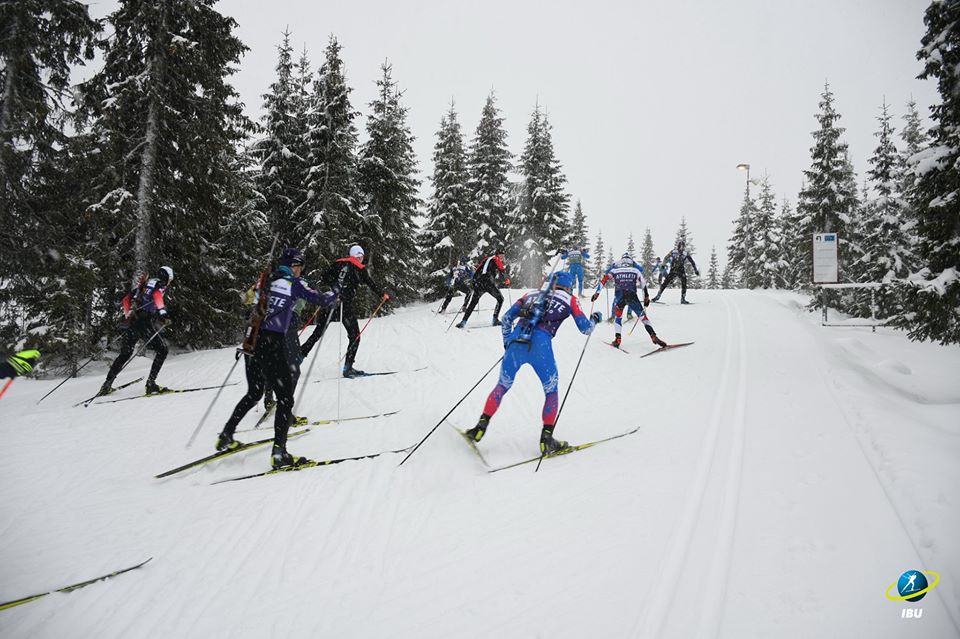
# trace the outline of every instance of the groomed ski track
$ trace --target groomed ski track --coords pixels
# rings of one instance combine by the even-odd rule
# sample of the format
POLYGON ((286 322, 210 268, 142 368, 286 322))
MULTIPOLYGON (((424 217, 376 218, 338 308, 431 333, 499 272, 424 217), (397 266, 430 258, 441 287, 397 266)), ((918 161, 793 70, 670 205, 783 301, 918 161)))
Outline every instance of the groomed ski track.
MULTIPOLYGON (((269 449, 254 449, 164 480, 152 475, 211 452, 216 434, 246 385, 226 388, 192 450, 185 443, 213 395, 197 392, 70 409, 100 386, 101 372, 71 381, 37 407, 35 401, 57 382, 18 380, 0 403, 0 566, 0 602, 48 590, 155 557, 145 568, 68 594, 58 594, 0 613, 0 636, 7 637, 605 637, 840 637, 960 636, 960 546, 955 541, 960 519, 960 348, 911 343, 892 329, 821 328, 800 295, 782 292, 690 291, 696 305, 681 307, 674 289, 648 311, 661 338, 697 344, 640 360, 653 347, 640 329, 624 339, 627 356, 608 347, 614 328, 603 322, 589 347, 556 432, 572 442, 601 438, 642 423, 639 433, 582 452, 490 475, 459 435, 442 425, 401 469, 396 455, 213 486, 210 481, 266 470, 269 449), (944 579, 921 603, 923 617, 909 626, 884 590, 906 569, 938 570, 944 579)), ((312 419, 403 409, 393 416, 321 427, 289 443, 292 453, 322 460, 414 445, 502 353, 499 331, 451 331, 433 304, 408 307, 372 323, 363 336, 357 367, 399 374, 311 384, 296 412, 312 419)), ((493 467, 535 454, 543 394, 533 372, 524 368, 479 447, 493 467)), ((233 362, 232 349, 169 356, 158 381, 173 388, 219 384, 233 362)), ((563 392, 585 339, 567 321, 554 341, 563 392)), ((310 379, 334 378, 345 341, 341 326, 332 324, 310 379)), ((448 420, 461 429, 472 426, 496 380, 494 371, 448 420)), ((128 380, 145 373, 151 360, 138 357, 124 373, 128 380)), ((239 427, 251 427, 263 409, 258 406, 239 427)), ((471 317, 471 327, 490 321, 485 313, 471 317)), ((142 393, 139 384, 118 393, 142 393)))

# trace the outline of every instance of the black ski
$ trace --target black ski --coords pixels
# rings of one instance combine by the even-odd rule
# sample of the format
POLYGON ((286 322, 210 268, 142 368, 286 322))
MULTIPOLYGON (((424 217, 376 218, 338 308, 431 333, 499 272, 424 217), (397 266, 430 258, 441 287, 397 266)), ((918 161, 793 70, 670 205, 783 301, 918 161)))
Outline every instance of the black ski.
MULTIPOLYGON (((122 389, 137 383, 143 380, 143 377, 139 377, 131 381, 123 384, 114 388, 114 392, 122 389)), ((89 405, 92 401, 101 396, 99 392, 97 394, 87 399, 77 403, 72 406, 75 407, 82 405, 89 405)))
POLYGON ((182 389, 171 389, 158 393, 148 394, 98 402, 96 402, 97 405, 101 404, 112 403, 147 397, 157 397, 169 395, 217 389, 236 385, 240 382, 235 382, 219 386, 213 386, 182 389))
POLYGON ((665 351, 676 348, 687 346, 694 344, 694 342, 687 342, 689 343, 669 344, 644 354, 640 356, 641 358, 656 354, 665 351))
POLYGON ((410 447, 395 450, 383 451, 359 456, 316 461, 314 460, 308 460, 302 464, 276 469, 239 477, 218 480, 211 483, 211 485, 229 482, 282 473, 297 471, 312 468, 337 464, 342 462, 369 459, 375 458, 383 455, 407 452, 410 447))
POLYGON ((428 366, 425 366, 407 371, 391 371, 371 372, 367 372, 350 377, 328 378, 314 381, 313 383, 319 383, 325 381, 335 381, 339 379, 355 379, 373 376, 380 376, 397 374, 401 372, 407 372, 411 373, 425 370, 428 366))
POLYGON ((392 411, 378 414, 341 418, 337 419, 321 419, 310 422, 311 425, 321 425, 334 424, 349 421, 363 420, 376 418, 379 417, 390 416, 399 413, 399 410, 392 411))
POLYGON ((34 601, 54 592, 71 592, 91 584, 111 578, 116 576, 139 568, 152 560, 152 557, 134 566, 113 572, 99 577, 75 584, 58 589, 30 596, 4 603, 0 603, 0 610, 3 610, 34 601))
MULTIPOLYGON (((601 443, 628 436, 639 431, 642 426, 639 426, 629 431, 601 439, 576 445, 572 445, 567 448, 555 453, 544 455, 542 459, 547 459, 565 455, 589 448, 601 443)), ((490 469, 488 472, 492 473, 527 464, 540 461, 541 457, 537 456, 504 466, 490 469)))
MULTIPOLYGON (((273 442, 273 436, 268 438, 251 442, 243 443, 238 447, 231 450, 223 451, 214 453, 206 457, 190 462, 181 466, 164 472, 154 477, 157 478, 164 478, 198 466, 242 452, 249 449, 267 444, 273 442)), ((293 432, 288 435, 288 439, 296 437, 308 433, 310 428, 304 430, 293 432)))

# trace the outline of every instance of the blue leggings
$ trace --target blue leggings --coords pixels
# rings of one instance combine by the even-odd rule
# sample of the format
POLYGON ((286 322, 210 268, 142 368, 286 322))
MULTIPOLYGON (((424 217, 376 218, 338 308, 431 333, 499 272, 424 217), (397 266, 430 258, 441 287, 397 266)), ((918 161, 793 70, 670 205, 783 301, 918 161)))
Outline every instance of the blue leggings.
POLYGON ((574 282, 577 283, 579 292, 582 296, 585 276, 582 263, 573 263, 568 266, 568 270, 574 278, 574 282))
POLYGON ((488 396, 483 413, 491 417, 497 411, 504 396, 512 386, 518 371, 525 364, 531 365, 541 382, 545 395, 542 417, 544 425, 552 425, 556 422, 558 410, 558 373, 552 349, 552 337, 543 330, 534 329, 531 344, 512 343, 507 349, 501 367, 499 383, 488 396))

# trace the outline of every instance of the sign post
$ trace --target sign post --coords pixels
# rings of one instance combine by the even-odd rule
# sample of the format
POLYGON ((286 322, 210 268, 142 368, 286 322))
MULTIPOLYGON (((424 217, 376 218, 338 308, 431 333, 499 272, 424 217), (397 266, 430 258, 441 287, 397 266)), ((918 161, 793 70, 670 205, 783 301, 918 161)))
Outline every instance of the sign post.
MULTIPOLYGON (((839 277, 839 253, 838 249, 839 239, 837 233, 814 233, 813 238, 813 275, 812 280, 814 284, 837 284, 839 277)), ((821 287, 822 323, 827 324, 827 304, 825 288, 821 287)))

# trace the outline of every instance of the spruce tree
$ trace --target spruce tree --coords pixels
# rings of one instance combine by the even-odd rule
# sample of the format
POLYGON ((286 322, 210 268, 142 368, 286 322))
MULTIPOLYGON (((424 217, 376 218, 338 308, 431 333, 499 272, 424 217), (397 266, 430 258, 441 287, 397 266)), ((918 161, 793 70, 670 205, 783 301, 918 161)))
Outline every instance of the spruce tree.
POLYGON ((706 284, 706 288, 711 289, 718 289, 720 286, 720 278, 718 270, 719 268, 716 247, 712 245, 706 284))
POLYGON ((751 267, 744 272, 741 282, 746 288, 776 288, 781 279, 780 274, 782 259, 780 237, 780 225, 776 217, 775 199, 768 176, 764 176, 760 183, 760 191, 752 227, 752 240, 746 262, 751 267))
POLYGON ((651 231, 648 226, 644 233, 644 237, 641 250, 641 261, 645 275, 650 285, 655 285, 659 275, 653 271, 657 256, 655 252, 651 231))
POLYGON ((474 229, 467 225, 471 219, 466 160, 461 131, 454 104, 451 103, 450 109, 442 118, 433 154, 434 170, 432 178, 433 192, 427 206, 427 221, 419 239, 424 258, 426 285, 431 289, 440 291, 450 267, 459 262, 460 258, 469 254, 475 245, 474 229))
POLYGON ((509 184, 508 173, 511 167, 511 154, 508 149, 503 121, 496 106, 494 93, 490 92, 487 98, 468 153, 469 186, 476 218, 473 223, 476 230, 476 247, 473 252, 478 257, 487 256, 497 245, 506 242, 506 221, 509 184))
POLYGON ((907 313, 901 324, 910 327, 910 337, 917 339, 933 339, 945 344, 960 342, 960 197, 960 78, 960 2, 934 2, 927 8, 924 19, 927 29, 916 57, 925 64, 920 79, 936 79, 941 102, 931 108, 930 148, 912 157, 910 168, 916 176, 916 183, 911 195, 917 211, 918 252, 921 268, 913 278, 914 282, 906 298, 907 313))
MULTIPOLYGON (((907 220, 902 196, 899 190, 903 183, 901 157, 894 144, 894 132, 888 107, 884 101, 878 121, 880 125, 875 135, 878 139, 878 146, 869 160, 870 168, 867 174, 876 196, 867 202, 862 228, 862 240, 863 256, 859 262, 859 280, 869 282, 890 282, 897 279, 903 279, 914 270, 916 263, 910 237, 905 230, 907 220)), ((897 312, 899 305, 891 291, 881 289, 877 294, 877 302, 880 308, 879 317, 886 317, 897 312)), ((869 303, 869 294, 863 300, 869 303)), ((869 309, 860 308, 861 312, 869 309)))
POLYGON ((313 82, 307 115, 307 160, 305 200, 296 213, 297 231, 305 248, 322 261, 329 261, 341 257, 348 248, 347 242, 360 229, 361 223, 358 211, 357 192, 357 130, 354 121, 358 114, 353 108, 350 101, 351 88, 347 84, 344 66, 340 53, 342 47, 332 35, 324 52, 324 60, 313 82))
POLYGON ((842 139, 843 128, 836 125, 841 116, 834 108, 834 98, 827 83, 819 104, 820 110, 816 118, 821 127, 813 133, 814 145, 811 149, 811 167, 804 171, 805 185, 799 195, 797 206, 797 225, 792 227, 787 241, 787 253, 792 257, 792 270, 799 276, 799 285, 805 285, 809 280, 812 270, 812 239, 815 232, 840 233, 841 265, 846 257, 845 236, 854 217, 857 205, 855 178, 848 158, 847 145, 842 139))
POLYGON ((108 17, 115 36, 104 42, 104 68, 87 85, 84 97, 92 112, 93 132, 101 147, 95 160, 100 171, 92 186, 94 203, 86 211, 95 224, 112 231, 103 241, 113 245, 107 268, 121 271, 104 275, 115 287, 105 294, 115 305, 127 283, 134 281, 138 273, 155 272, 160 264, 173 266, 177 278, 167 294, 175 323, 171 337, 187 346, 207 346, 227 342, 224 329, 235 325, 240 301, 230 293, 235 275, 221 269, 223 223, 235 203, 230 198, 238 192, 236 171, 239 145, 251 129, 235 90, 227 81, 246 48, 233 34, 237 23, 213 10, 214 0, 167 0, 162 3, 130 0, 108 17))
MULTIPOLYGON (((70 68, 93 58, 94 41, 101 27, 89 17, 87 5, 71 0, 21 0, 0 3, 0 158, 0 349, 22 338, 20 315, 38 315, 19 301, 37 290, 36 277, 56 277, 58 268, 43 257, 58 250, 45 241, 56 231, 56 221, 46 217, 46 212, 56 212, 62 209, 48 207, 51 194, 46 179, 64 170, 64 159, 76 154, 66 148, 73 145, 61 126, 68 112, 70 68)), ((76 198, 76 187, 71 187, 74 202, 76 198)))
POLYGON ((632 232, 628 234, 627 252, 631 255, 631 257, 635 258, 637 257, 635 244, 632 232))
POLYGON ((361 196, 361 221, 351 241, 358 241, 364 248, 376 277, 400 303, 411 301, 417 297, 420 284, 419 274, 410 268, 420 260, 416 242, 416 225, 414 219, 421 203, 418 197, 417 163, 412 146, 414 138, 407 123, 407 108, 400 103, 402 95, 392 77, 392 66, 386 62, 381 66, 382 76, 377 82, 378 94, 371 104, 366 126, 368 138, 359 151, 358 186, 361 196))
POLYGON ((593 253, 593 261, 594 267, 591 273, 590 278, 594 281, 598 281, 602 276, 607 267, 605 248, 601 231, 597 236, 597 241, 593 253))
MULTIPOLYGON (((570 237, 568 243, 568 248, 574 250, 589 249, 588 228, 585 214, 583 213, 581 201, 578 199, 575 206, 570 229, 570 237)), ((591 271, 592 259, 585 259, 583 261, 584 276, 588 278, 591 271)))
POLYGON ((735 223, 733 232, 730 238, 727 249, 727 268, 738 274, 744 274, 753 270, 753 265, 750 261, 753 254, 752 244, 754 235, 753 226, 756 213, 756 205, 750 194, 749 185, 747 185, 740 211, 735 223))
POLYGON ((720 282, 720 288, 729 290, 738 286, 735 273, 732 267, 728 262, 725 266, 720 282))
POLYGON ((528 286, 537 286, 542 278, 544 267, 562 247, 569 233, 567 214, 569 196, 563 190, 566 179, 555 156, 552 142, 551 127, 546 116, 537 104, 528 127, 528 135, 520 166, 524 178, 521 192, 512 216, 509 238, 511 248, 510 253, 518 260, 520 269, 519 279, 522 284, 528 286))
POLYGON ((779 279, 776 286, 790 289, 798 286, 797 281, 797 275, 793 272, 790 257, 787 253, 787 245, 786 241, 795 223, 795 212, 788 199, 784 197, 781 203, 780 212, 777 218, 778 228, 778 234, 780 241, 780 252, 781 258, 780 267, 778 271, 779 279))

